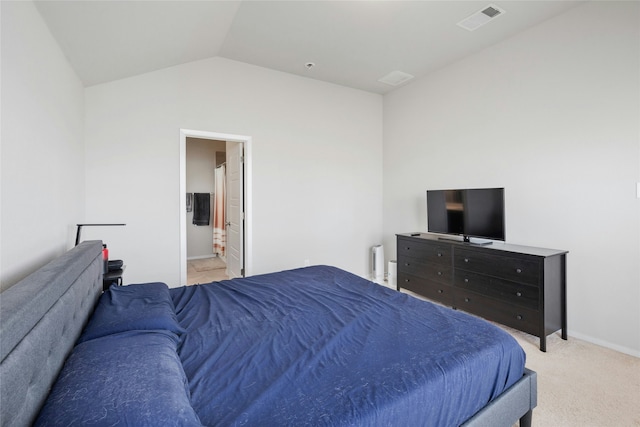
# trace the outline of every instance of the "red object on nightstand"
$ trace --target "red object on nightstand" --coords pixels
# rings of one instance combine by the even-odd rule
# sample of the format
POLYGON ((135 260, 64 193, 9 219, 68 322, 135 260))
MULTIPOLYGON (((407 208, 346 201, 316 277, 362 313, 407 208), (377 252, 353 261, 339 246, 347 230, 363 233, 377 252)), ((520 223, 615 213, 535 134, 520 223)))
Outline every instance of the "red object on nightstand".
POLYGON ((108 249, 106 244, 103 244, 103 248, 102 252, 103 256, 103 274, 104 274, 108 273, 109 269, 108 268, 108 258, 109 260, 108 253, 108 249))

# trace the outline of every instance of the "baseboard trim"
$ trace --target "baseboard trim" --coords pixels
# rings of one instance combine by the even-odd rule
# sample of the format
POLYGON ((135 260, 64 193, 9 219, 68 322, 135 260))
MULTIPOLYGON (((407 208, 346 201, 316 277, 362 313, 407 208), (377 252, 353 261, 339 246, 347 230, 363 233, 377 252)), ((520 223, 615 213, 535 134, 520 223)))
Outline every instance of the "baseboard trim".
POLYGON ((587 335, 569 330, 568 333, 569 339, 575 338, 594 344, 632 356, 640 358, 640 351, 634 349, 619 345, 587 335))
POLYGON ((212 253, 213 254, 205 255, 201 255, 197 256, 187 257, 187 261, 200 259, 204 259, 217 257, 217 255, 212 253))

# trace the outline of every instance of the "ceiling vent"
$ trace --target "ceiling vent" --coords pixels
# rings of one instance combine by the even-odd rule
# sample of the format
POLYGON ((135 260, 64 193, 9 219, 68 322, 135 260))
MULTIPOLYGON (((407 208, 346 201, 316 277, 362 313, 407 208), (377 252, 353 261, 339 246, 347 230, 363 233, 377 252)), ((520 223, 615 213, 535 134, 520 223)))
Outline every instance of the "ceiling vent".
POLYGON ((414 78, 414 76, 404 72, 400 71, 394 71, 379 79, 378 81, 389 85, 396 86, 414 78))
POLYGON ((498 7, 496 5, 490 4, 481 10, 468 17, 457 23, 457 25, 469 31, 473 31, 478 28, 486 24, 492 20, 504 14, 505 10, 498 7))

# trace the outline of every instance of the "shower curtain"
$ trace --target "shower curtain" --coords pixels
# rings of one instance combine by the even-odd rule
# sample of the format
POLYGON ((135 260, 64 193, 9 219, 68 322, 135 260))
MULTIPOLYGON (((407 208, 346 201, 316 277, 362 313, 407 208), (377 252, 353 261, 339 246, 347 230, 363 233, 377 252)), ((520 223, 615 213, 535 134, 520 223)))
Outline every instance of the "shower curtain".
POLYGON ((226 169, 224 164, 215 168, 215 190, 214 203, 213 226, 213 252, 223 259, 226 255, 226 231, 225 224, 226 220, 225 216, 226 194, 226 183, 225 185, 226 169))

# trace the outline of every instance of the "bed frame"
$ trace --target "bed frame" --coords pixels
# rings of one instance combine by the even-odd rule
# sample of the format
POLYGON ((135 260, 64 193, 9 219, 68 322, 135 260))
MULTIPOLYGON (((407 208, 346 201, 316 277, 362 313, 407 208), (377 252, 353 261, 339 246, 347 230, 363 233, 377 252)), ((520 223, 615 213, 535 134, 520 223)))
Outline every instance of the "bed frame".
MULTIPOLYGON (((34 422, 57 376, 92 312, 96 302, 102 291, 102 241, 85 241, 0 294, 0 426, 28 426, 34 422)), ((522 427, 531 427, 532 409, 537 405, 537 379, 535 371, 525 370, 524 377, 462 425, 466 427, 510 427, 519 420, 522 427)))
POLYGON ((34 422, 57 376, 92 312, 102 289, 102 241, 85 241, 0 294, 0 426, 28 426, 34 422))

